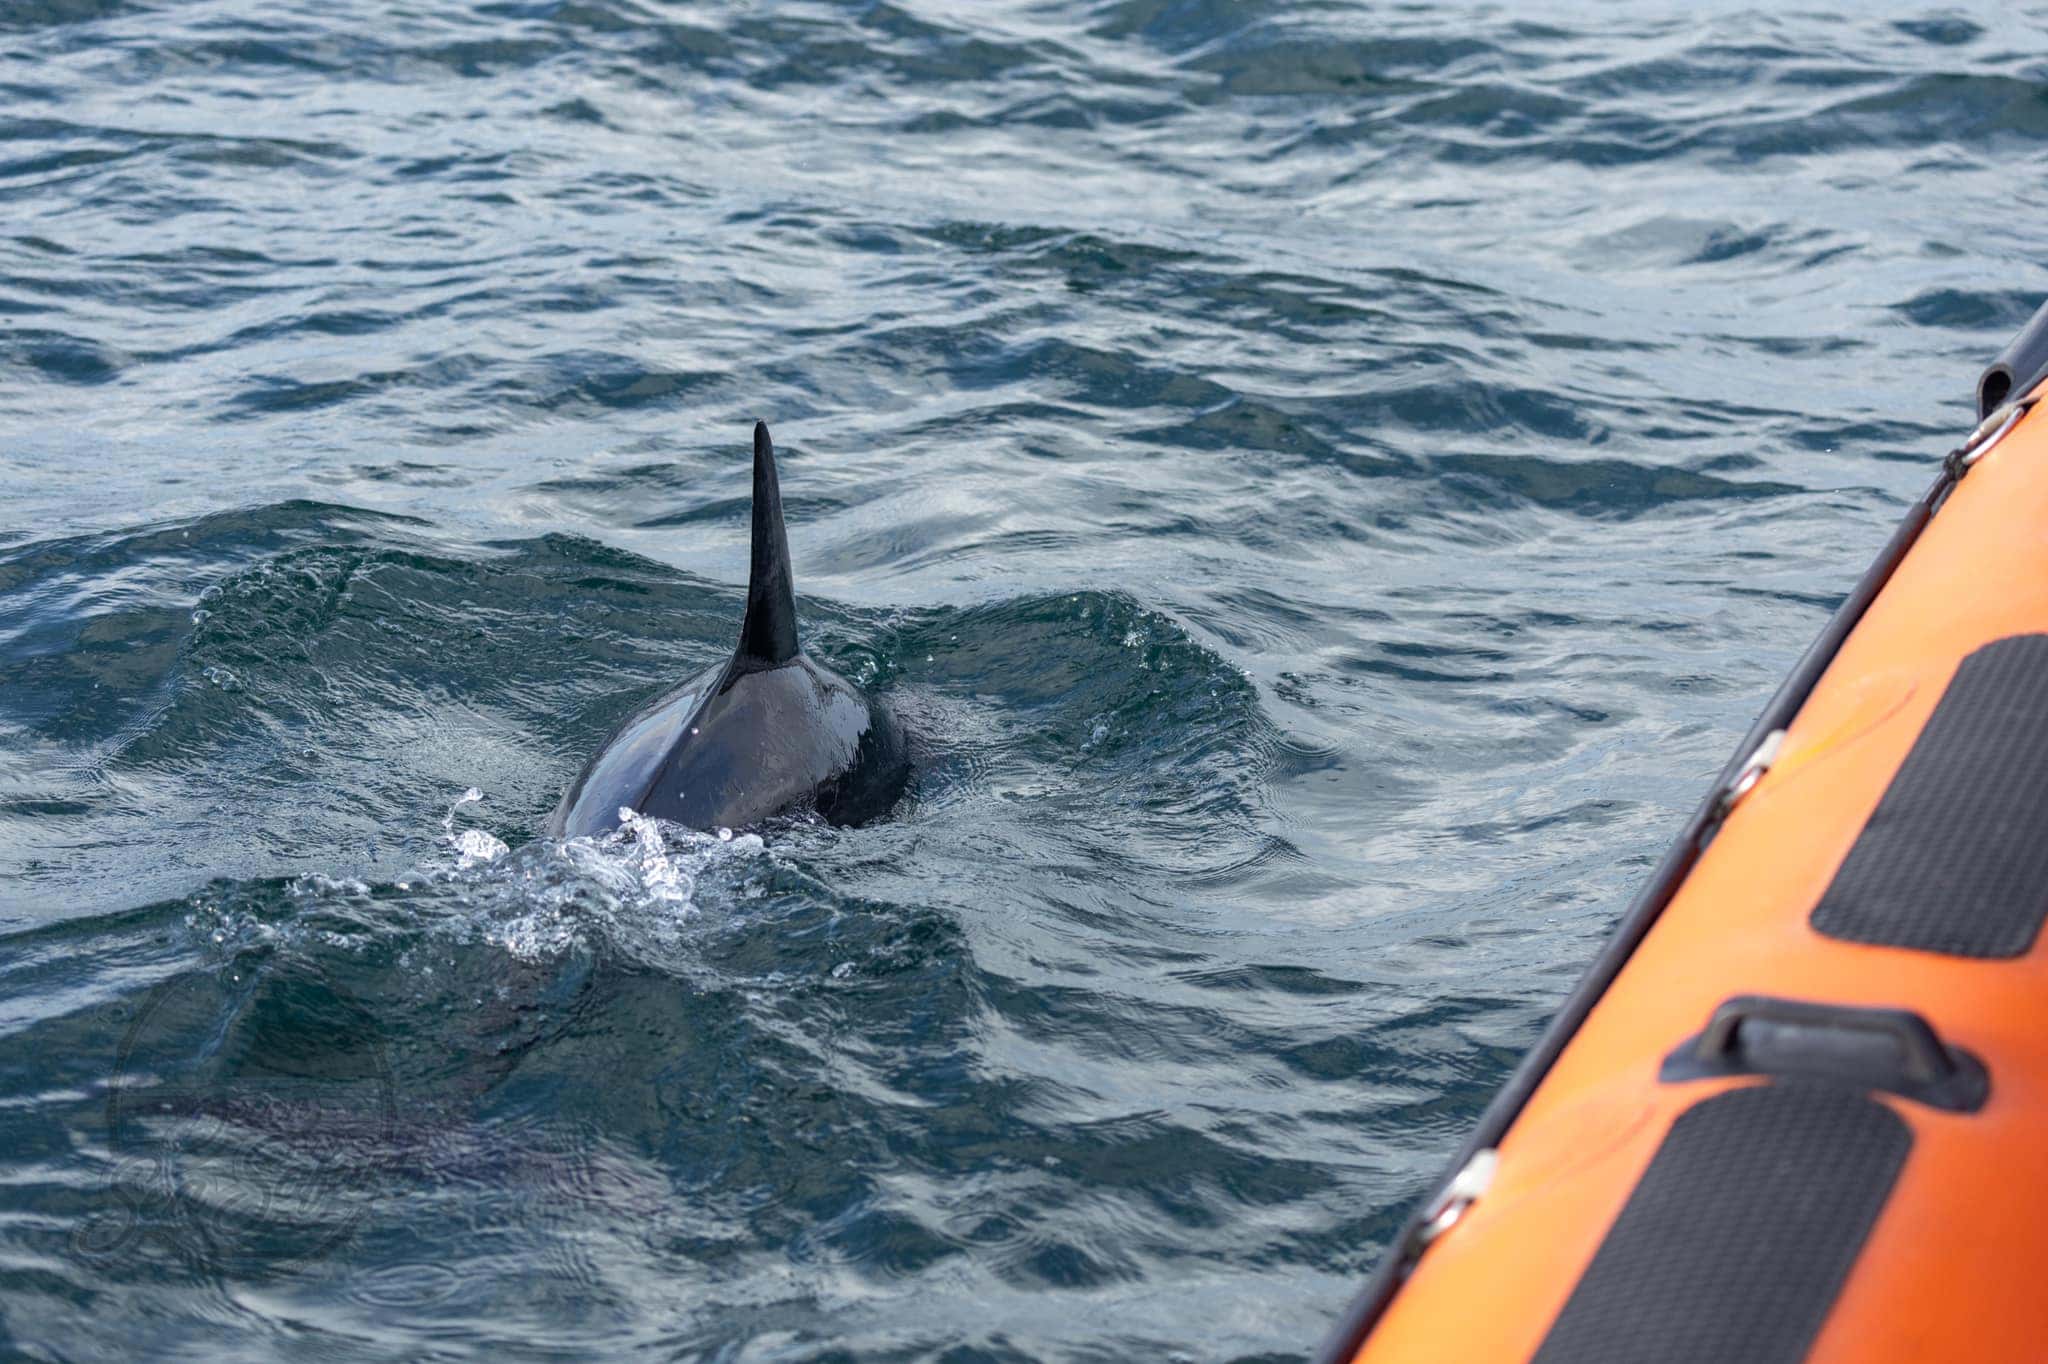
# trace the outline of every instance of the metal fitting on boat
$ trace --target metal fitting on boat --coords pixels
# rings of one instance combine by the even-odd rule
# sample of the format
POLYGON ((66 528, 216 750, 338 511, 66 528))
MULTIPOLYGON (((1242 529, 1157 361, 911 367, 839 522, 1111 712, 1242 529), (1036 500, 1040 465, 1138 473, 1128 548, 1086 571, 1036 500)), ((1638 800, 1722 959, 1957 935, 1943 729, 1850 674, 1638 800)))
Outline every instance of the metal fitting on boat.
POLYGON ((1991 451, 2033 406, 2035 399, 2023 398, 2002 405, 1987 415, 1960 444, 1944 459, 1944 472, 1950 480, 1959 480, 1965 472, 1991 451))
POLYGON ((1477 1152, 1453 1178, 1433 1205, 1417 1233, 1418 1248, 1430 1244, 1459 1221, 1468 1207, 1489 1189, 1498 1164, 1498 1149, 1486 1148, 1477 1152))
POLYGON ((1766 735, 1728 783, 1715 803, 1713 819, 1717 822, 1726 817, 1734 808, 1759 782, 1775 760, 1786 737, 1786 729, 1773 729, 1766 735))

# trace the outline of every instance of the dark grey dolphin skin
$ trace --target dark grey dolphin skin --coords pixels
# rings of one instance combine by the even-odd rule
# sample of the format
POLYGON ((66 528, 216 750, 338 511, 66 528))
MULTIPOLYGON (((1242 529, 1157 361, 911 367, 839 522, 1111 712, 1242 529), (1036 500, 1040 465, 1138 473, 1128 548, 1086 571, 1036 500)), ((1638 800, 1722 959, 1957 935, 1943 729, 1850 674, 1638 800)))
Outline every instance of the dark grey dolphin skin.
POLYGON ((616 729, 568 789, 546 828, 551 837, 578 837, 617 828, 623 808, 702 830, 745 827, 789 808, 809 806, 834 824, 859 824, 889 811, 904 790, 911 772, 902 732, 886 708, 803 654, 798 643, 789 556, 772 443, 764 422, 754 427, 752 542, 747 609, 734 657, 654 700, 616 729))

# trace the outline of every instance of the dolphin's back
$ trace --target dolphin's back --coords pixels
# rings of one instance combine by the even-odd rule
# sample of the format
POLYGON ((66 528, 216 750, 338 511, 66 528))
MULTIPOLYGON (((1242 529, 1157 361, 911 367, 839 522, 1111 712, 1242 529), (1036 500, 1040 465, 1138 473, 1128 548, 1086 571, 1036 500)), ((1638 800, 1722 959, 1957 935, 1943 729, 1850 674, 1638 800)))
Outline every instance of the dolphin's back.
POLYGON ((620 808, 639 810, 647 795, 655 789, 665 768, 672 763, 679 740, 687 734, 687 721, 695 716, 724 671, 723 663, 642 708, 615 730, 572 783, 548 822, 547 833, 553 837, 578 837, 617 827, 620 808))
POLYGON ((891 716, 843 679, 800 654, 787 665, 743 674, 704 698, 721 673, 711 672, 653 702, 621 726, 570 787, 549 825, 550 835, 573 838, 616 828, 622 807, 701 830, 744 827, 785 809, 809 804, 834 823, 860 823, 885 810, 899 797, 909 774, 901 736, 891 716))

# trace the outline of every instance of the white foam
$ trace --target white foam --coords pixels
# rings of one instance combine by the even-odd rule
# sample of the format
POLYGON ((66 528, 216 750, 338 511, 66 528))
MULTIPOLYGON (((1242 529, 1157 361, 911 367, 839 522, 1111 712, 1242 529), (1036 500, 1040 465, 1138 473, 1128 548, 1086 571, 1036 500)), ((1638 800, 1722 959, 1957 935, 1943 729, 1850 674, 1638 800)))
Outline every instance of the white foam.
POLYGON ((445 814, 442 823, 445 839, 458 856, 458 866, 465 869, 480 864, 494 861, 509 851, 508 845, 495 835, 481 829, 465 829, 458 834, 454 828, 455 814, 466 805, 483 803, 484 795, 478 787, 470 786, 445 814))
MULTIPOLYGON (((478 935, 522 959, 535 960, 589 945, 595 938, 641 959, 672 961, 688 953, 682 926, 703 912, 706 875, 766 849, 758 835, 702 834, 622 807, 619 827, 609 833, 557 842, 541 840, 508 854, 464 860, 443 875, 459 883, 468 908, 460 933, 478 935)), ((731 878, 720 876, 711 899, 721 900, 731 878)))
MULTIPOLYGON (((703 969, 696 922, 705 915, 742 916, 767 845, 755 834, 697 832, 628 810, 618 829, 603 835, 566 840, 536 839, 513 849, 486 829, 457 827, 459 812, 484 801, 483 793, 472 786, 453 803, 442 819, 439 853, 395 881, 375 887, 359 879, 306 873, 288 883, 294 912, 276 917, 209 895, 196 898, 185 927, 211 956, 225 956, 255 946, 277 948, 308 938, 335 950, 356 952, 396 938, 406 944, 399 960, 423 976, 449 961, 449 943, 489 943, 521 961, 543 963, 589 951, 615 953, 670 972, 703 969)), ((716 933, 724 918, 712 918, 705 928, 716 933)))
POLYGON ((692 910, 691 898, 696 882, 695 869, 684 860, 671 857, 659 822, 630 809, 620 807, 621 835, 630 840, 627 855, 649 897, 658 902, 673 904, 692 910))
POLYGON ((509 851, 508 844, 484 830, 470 829, 464 831, 454 839, 453 845, 460 857, 463 867, 495 860, 509 851))

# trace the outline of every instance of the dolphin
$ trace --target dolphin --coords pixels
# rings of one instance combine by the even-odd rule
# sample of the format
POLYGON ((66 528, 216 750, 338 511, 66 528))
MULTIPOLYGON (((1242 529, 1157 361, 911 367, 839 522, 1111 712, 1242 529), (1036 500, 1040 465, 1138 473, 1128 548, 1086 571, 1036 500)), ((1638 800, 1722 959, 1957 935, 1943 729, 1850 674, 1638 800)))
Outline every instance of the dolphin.
POLYGON ((902 730, 886 707, 807 656, 799 646, 789 553, 771 437, 764 422, 754 424, 751 564, 746 611, 734 656, 649 702, 616 729, 569 787, 546 827, 550 837, 570 838, 610 831, 629 810, 704 831, 745 827, 785 810, 810 808, 835 825, 857 825, 889 811, 906 787, 911 772, 902 730))

